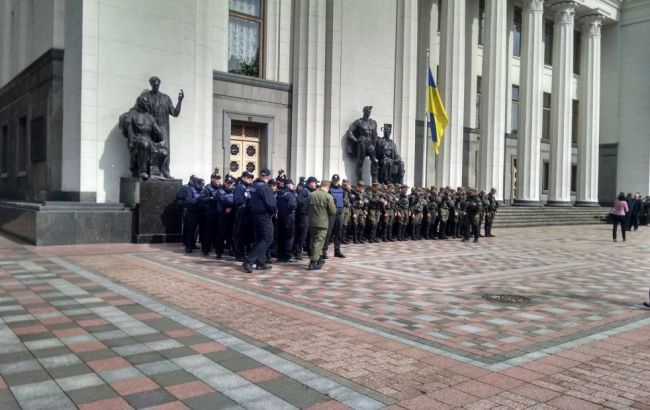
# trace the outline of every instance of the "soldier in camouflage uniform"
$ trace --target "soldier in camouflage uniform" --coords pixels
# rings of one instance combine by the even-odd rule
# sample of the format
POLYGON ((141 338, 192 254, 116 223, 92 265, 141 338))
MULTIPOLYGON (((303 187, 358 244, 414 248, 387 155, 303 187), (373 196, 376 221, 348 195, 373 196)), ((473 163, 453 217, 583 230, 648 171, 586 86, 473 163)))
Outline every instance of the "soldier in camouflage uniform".
POLYGON ((364 239, 364 235, 366 219, 366 207, 368 200, 365 193, 365 185, 363 181, 358 181, 355 191, 350 193, 350 197, 352 205, 352 215, 351 213, 352 220, 353 242, 359 244, 365 243, 364 239))
POLYGON ((464 222, 465 212, 461 204, 466 200, 466 196, 465 192, 463 188, 459 187, 456 192, 454 198, 456 206, 455 207, 455 216, 454 231, 453 238, 459 238, 463 237, 464 233, 464 222))
POLYGON ((428 195, 426 208, 427 218, 425 228, 425 239, 437 239, 437 234, 436 230, 437 226, 435 223, 438 217, 438 210, 437 195, 436 188, 432 187, 428 195))
POLYGON ((400 186, 400 192, 397 197, 398 214, 399 218, 398 223, 398 233, 397 240, 402 241, 409 240, 406 236, 406 232, 409 221, 411 215, 409 199, 408 192, 409 187, 405 184, 400 186))
POLYGON ((485 236, 480 232, 480 230, 484 223, 488 207, 489 207, 489 202, 486 196, 486 195, 485 191, 481 190, 478 194, 478 198, 482 205, 482 209, 480 214, 479 225, 479 236, 481 237, 485 236))
POLYGON ((422 222, 424 209, 424 204, 422 200, 422 196, 419 188, 414 188, 409 198, 409 203, 411 210, 412 215, 411 232, 411 240, 421 240, 420 231, 422 222))
POLYGON ((344 206, 342 216, 342 244, 349 244, 349 222, 351 217, 352 205, 350 199, 351 186, 348 179, 342 179, 342 187, 344 190, 344 206))
POLYGON ((446 226, 446 236, 452 238, 455 236, 456 220, 456 210, 455 191, 448 187, 447 202, 449 215, 446 226))
MULTIPOLYGON (((450 209, 449 203, 448 192, 445 188, 441 193, 438 198, 438 208, 439 226, 439 230, 438 239, 443 240, 448 239, 446 232, 450 212, 449 207, 450 209)), ((453 199, 451 202, 453 203, 453 199)))
POLYGON ((380 221, 382 204, 382 195, 380 191, 380 183, 372 183, 371 191, 368 196, 368 206, 367 224, 369 224, 369 243, 378 243, 377 234, 378 226, 380 221))
POLYGON ((493 221, 499 205, 495 197, 496 189, 492 188, 490 192, 487 196, 487 201, 488 199, 489 204, 485 212, 485 237, 494 237, 491 230, 493 221))
POLYGON ((393 230, 395 219, 395 215, 397 211, 397 205, 396 201, 395 188, 393 184, 388 184, 386 190, 385 195, 384 216, 384 220, 383 241, 386 242, 394 242, 393 234, 393 230))
POLYGON ((464 211, 464 226, 465 224, 464 236, 462 240, 464 242, 468 241, 470 237, 470 232, 474 237, 474 242, 477 243, 479 239, 479 232, 480 228, 479 223, 480 217, 483 207, 482 203, 475 190, 469 190, 467 198, 462 202, 461 206, 464 211))

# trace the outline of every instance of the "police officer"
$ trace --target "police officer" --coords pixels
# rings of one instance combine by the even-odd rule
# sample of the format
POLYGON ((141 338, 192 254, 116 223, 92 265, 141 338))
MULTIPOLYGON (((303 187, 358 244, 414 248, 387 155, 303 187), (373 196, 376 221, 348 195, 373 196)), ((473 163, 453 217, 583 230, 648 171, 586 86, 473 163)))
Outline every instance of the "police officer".
POLYGON ((268 183, 271 173, 269 169, 263 168, 260 173, 260 178, 256 179, 250 188, 250 213, 254 227, 254 244, 242 266, 247 273, 251 273, 255 264, 258 270, 264 270, 269 269, 272 267, 266 264, 267 259, 266 254, 268 249, 273 241, 273 228, 272 217, 277 211, 277 202, 268 183))
POLYGON ((191 253, 195 245, 196 241, 195 237, 201 213, 202 204, 201 199, 201 192, 199 178, 192 174, 187 184, 182 186, 176 195, 176 199, 182 206, 182 218, 183 224, 182 231, 183 243, 186 253, 191 253))
POLYGON ((209 184, 202 190, 203 212, 203 218, 204 228, 203 237, 201 242, 202 254, 206 257, 215 248, 217 231, 218 229, 218 208, 219 204, 217 196, 217 192, 221 185, 221 177, 218 173, 213 173, 209 184))
POLYGON ((281 189, 279 187, 276 195, 278 211, 277 225, 278 229, 278 240, 277 257, 280 262, 293 262, 296 260, 293 256, 294 241, 296 226, 295 227, 296 217, 296 210, 298 205, 297 200, 297 194, 295 191, 293 181, 289 178, 285 179, 280 179, 277 181, 283 181, 281 189))
POLYGON ((216 194, 217 198, 217 214, 218 220, 217 225, 218 227, 215 244, 216 252, 216 258, 221 260, 226 239, 228 242, 229 248, 232 248, 232 232, 235 216, 234 193, 234 187, 235 179, 230 175, 226 175, 223 185, 218 189, 216 194))
POLYGON ((246 170, 243 172, 239 182, 234 190, 234 204, 236 211, 235 220, 233 230, 233 241, 235 249, 236 260, 241 262, 245 261, 245 256, 246 250, 252 239, 252 229, 250 213, 250 206, 249 202, 251 197, 250 189, 254 175, 246 170))
POLYGON ((345 258, 345 256, 341 251, 342 234, 343 230, 343 214, 345 207, 345 192, 340 183, 340 177, 337 173, 331 176, 331 184, 329 188, 329 193, 333 198, 336 208, 336 214, 329 216, 329 223, 328 232, 323 249, 323 259, 327 259, 327 253, 329 242, 333 237, 335 250, 334 257, 345 258))
POLYGON ((304 249, 307 249, 307 236, 309 228, 308 205, 307 200, 311 192, 315 191, 318 181, 314 176, 308 178, 297 192, 296 226, 296 232, 294 244, 294 257, 298 260, 302 260, 302 254, 304 249))

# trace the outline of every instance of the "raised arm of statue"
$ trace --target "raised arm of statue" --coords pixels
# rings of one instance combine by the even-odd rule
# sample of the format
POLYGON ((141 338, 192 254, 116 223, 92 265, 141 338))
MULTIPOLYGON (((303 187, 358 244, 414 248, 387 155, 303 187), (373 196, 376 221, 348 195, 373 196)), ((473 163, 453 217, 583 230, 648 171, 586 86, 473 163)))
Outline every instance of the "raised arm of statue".
POLYGON ((171 107, 170 114, 171 115, 177 118, 181 111, 182 101, 184 98, 184 93, 182 89, 181 89, 178 96, 178 100, 176 106, 171 105, 171 100, 170 98, 170 103, 171 107))

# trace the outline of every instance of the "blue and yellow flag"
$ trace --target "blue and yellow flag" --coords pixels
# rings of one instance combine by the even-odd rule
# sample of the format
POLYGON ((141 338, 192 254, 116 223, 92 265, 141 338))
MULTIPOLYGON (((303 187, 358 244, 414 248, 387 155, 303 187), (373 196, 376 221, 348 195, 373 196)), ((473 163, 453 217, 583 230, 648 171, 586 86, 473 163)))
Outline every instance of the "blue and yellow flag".
POLYGON ((448 117, 439 93, 430 68, 429 66, 428 73, 427 96, 427 113, 428 125, 431 131, 431 135, 436 155, 438 155, 441 141, 448 123, 448 117))

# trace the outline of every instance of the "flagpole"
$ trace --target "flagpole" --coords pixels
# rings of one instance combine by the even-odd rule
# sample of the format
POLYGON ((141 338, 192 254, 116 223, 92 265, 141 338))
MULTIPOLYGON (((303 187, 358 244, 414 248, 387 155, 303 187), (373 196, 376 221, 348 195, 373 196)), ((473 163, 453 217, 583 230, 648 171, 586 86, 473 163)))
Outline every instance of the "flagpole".
POLYGON ((430 50, 428 47, 426 50, 426 62, 425 81, 425 85, 427 90, 427 94, 425 94, 425 115, 424 119, 425 133, 425 141, 424 151, 427 151, 426 147, 428 144, 428 128, 429 130, 428 123, 427 103, 428 99, 428 73, 430 69, 430 50))

